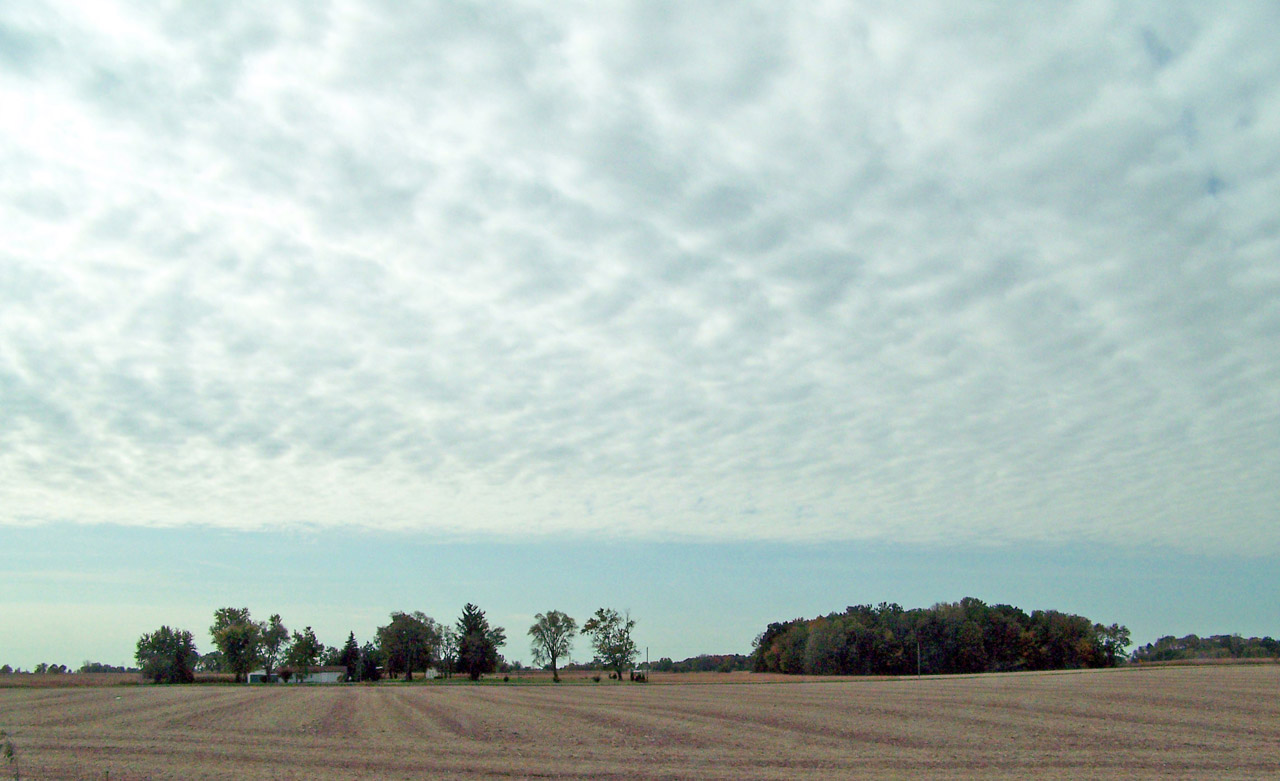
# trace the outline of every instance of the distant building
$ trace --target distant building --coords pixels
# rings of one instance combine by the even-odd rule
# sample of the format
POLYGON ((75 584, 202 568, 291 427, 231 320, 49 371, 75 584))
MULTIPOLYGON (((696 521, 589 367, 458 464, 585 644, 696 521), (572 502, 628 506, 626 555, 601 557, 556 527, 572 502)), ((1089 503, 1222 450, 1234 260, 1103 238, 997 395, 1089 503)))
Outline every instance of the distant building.
POLYGON ((346 666, 323 666, 310 668, 307 676, 303 678, 298 676, 288 667, 279 668, 276 673, 268 677, 264 670, 260 669, 249 673, 247 677, 247 683, 281 683, 285 682, 281 674, 287 671, 291 673, 288 683, 293 684, 331 684, 343 682, 346 678, 347 670, 346 666))

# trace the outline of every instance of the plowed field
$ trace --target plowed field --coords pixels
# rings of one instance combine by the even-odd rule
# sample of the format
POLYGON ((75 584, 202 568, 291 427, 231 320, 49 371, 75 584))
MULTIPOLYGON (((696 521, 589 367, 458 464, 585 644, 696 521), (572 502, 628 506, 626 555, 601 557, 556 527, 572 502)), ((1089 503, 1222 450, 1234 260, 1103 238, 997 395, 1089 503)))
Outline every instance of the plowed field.
POLYGON ((716 684, 412 685, 305 687, 159 686, 0 689, 0 727, 11 734, 23 779, 288 779, 502 777, 671 778, 994 777, 1022 778, 1280 777, 1280 664, 913 679, 716 684))

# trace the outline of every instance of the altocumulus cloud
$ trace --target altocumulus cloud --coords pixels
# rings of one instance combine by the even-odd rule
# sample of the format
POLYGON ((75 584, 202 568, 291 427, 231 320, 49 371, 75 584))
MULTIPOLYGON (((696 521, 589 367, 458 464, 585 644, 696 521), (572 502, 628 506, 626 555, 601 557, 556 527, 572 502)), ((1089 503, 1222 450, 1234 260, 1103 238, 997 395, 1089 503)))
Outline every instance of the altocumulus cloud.
POLYGON ((1083 541, 1274 554, 1280 547, 1280 224, 1280 11, 1269 3, 1073 3, 904 9, 893 3, 390 3, 31 3, 0 7, 0 405, 0 523, 92 522, 242 527, 351 524, 452 534, 600 534, 653 538, 1040 542, 1083 541))

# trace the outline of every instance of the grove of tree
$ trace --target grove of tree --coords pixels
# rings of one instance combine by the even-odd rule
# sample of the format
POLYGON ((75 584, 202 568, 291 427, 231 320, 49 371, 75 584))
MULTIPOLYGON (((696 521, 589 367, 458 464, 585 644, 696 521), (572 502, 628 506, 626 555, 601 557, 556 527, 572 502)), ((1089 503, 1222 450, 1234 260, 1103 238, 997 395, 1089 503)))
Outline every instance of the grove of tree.
POLYGON ((1202 638, 1193 634, 1179 638, 1166 636, 1138 648, 1132 654, 1133 661, 1142 663, 1199 659, 1243 659, 1280 657, 1280 642, 1270 637, 1243 637, 1237 634, 1227 635, 1216 635, 1202 638))
POLYGON ((1130 632, 1122 626, 1096 624, 1083 617, 1052 610, 1038 610, 1029 614, 1011 605, 990 605, 968 596, 957 603, 939 603, 930 608, 906 610, 894 603, 850 606, 843 612, 815 618, 772 623, 755 640, 751 668, 761 672, 862 675, 899 675, 1059 669, 1115 666, 1123 661, 1130 632))

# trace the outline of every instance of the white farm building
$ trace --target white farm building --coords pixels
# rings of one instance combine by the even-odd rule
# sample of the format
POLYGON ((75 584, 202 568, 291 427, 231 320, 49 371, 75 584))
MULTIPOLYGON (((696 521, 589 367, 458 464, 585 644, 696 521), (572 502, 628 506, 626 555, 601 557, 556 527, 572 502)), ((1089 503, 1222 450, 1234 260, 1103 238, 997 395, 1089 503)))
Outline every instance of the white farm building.
POLYGON ((249 673, 246 679, 248 683, 280 683, 285 682, 283 673, 289 672, 288 683, 293 684, 331 684, 343 682, 346 678, 347 670, 346 666, 323 666, 310 668, 308 674, 304 677, 298 676, 288 667, 279 668, 269 679, 262 668, 249 673))

